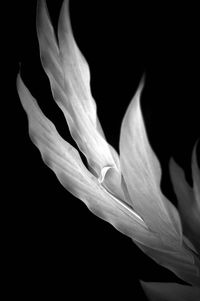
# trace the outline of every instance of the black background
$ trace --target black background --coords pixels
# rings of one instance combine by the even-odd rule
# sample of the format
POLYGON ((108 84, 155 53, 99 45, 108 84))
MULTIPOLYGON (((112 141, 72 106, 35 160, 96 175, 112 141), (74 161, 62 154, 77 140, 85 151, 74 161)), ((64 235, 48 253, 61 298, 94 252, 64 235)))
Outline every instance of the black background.
MULTIPOLYGON (((162 189, 166 196, 176 204, 176 199, 171 186, 168 170, 169 157, 173 157, 185 169, 188 180, 191 184, 190 166, 192 149, 199 136, 200 121, 199 112, 199 68, 198 23, 194 8, 165 4, 153 6, 144 2, 126 1, 88 1, 78 1, 72 0, 70 7, 72 26, 75 38, 90 67, 92 93, 97 103, 98 115, 108 141, 118 150, 120 126, 127 107, 135 92, 143 75, 145 75, 145 86, 142 96, 142 109, 149 139, 153 149, 158 157, 163 170, 162 189)), ((139 279, 146 281, 175 281, 182 283, 175 275, 156 264, 142 253, 132 242, 105 222, 92 215, 81 201, 72 197, 60 184, 51 170, 42 162, 40 154, 28 137, 27 119, 16 93, 13 106, 15 131, 12 138, 15 151, 13 183, 10 190, 8 227, 10 227, 10 242, 12 246, 10 251, 11 275, 16 284, 13 289, 17 296, 53 296, 57 299, 64 298, 71 300, 82 297, 94 300, 120 297, 135 300, 146 299, 139 285, 139 279)), ((55 124, 60 134, 75 146, 69 134, 63 115, 52 99, 48 79, 42 69, 40 62, 35 21, 36 1, 19 1, 15 11, 12 32, 14 42, 13 47, 17 56, 16 67, 16 76, 20 66, 22 78, 44 112, 55 124)), ((53 24, 56 27, 62 1, 47 1, 53 24)))

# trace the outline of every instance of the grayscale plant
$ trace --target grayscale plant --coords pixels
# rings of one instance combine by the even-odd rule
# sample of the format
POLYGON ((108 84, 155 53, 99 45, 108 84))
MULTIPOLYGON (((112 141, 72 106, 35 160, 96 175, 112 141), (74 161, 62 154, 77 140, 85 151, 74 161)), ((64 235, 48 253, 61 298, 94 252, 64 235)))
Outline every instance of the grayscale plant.
POLYGON ((171 159, 170 168, 171 177, 178 201, 179 213, 176 208, 163 194, 160 188, 161 172, 160 164, 149 143, 140 106, 140 98, 143 82, 139 87, 125 114, 121 127, 119 147, 119 155, 115 150, 105 139, 96 111, 96 104, 91 94, 90 85, 90 71, 87 63, 77 46, 72 33, 69 15, 69 1, 64 1, 61 11, 58 26, 58 44, 47 10, 45 1, 39 1, 37 12, 37 29, 42 65, 49 79, 53 96, 65 117, 71 134, 79 149, 86 157, 89 169, 83 164, 77 149, 61 138, 52 122, 44 116, 37 103, 24 84, 19 74, 17 80, 17 88, 22 105, 28 117, 30 137, 39 150, 44 161, 54 172, 62 185, 76 197, 82 200, 93 213, 111 224, 118 230, 131 238, 140 249, 159 264, 170 270, 189 285, 181 285, 177 283, 149 283, 141 282, 143 288, 150 300, 200 300, 200 172, 197 162, 195 145, 193 152, 192 163, 193 189, 188 185, 185 179, 183 170, 171 159))

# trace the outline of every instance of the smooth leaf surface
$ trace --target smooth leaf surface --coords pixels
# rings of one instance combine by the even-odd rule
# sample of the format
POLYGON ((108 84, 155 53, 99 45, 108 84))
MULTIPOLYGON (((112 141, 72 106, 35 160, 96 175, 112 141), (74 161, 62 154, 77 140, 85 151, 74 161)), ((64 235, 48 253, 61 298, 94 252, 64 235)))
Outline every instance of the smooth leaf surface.
POLYGON ((181 227, 178 214, 176 213, 176 209, 162 194, 160 190, 161 168, 157 159, 149 144, 143 119, 140 104, 140 97, 143 86, 143 82, 139 87, 127 110, 121 127, 120 142, 120 161, 122 173, 124 177, 134 210, 143 218, 151 230, 159 233, 164 236, 164 239, 173 242, 173 239, 181 241, 181 227))
POLYGON ((154 234, 150 232, 142 219, 127 205, 107 192, 107 190, 100 184, 98 180, 84 165, 77 150, 64 140, 61 138, 52 122, 46 118, 40 109, 37 103, 23 83, 20 76, 18 76, 17 83, 18 91, 22 105, 27 114, 29 123, 29 132, 32 140, 39 150, 45 163, 52 169, 63 186, 75 196, 83 201, 94 214, 110 223, 121 232, 142 244, 146 244, 154 248, 158 248, 158 238, 154 234))

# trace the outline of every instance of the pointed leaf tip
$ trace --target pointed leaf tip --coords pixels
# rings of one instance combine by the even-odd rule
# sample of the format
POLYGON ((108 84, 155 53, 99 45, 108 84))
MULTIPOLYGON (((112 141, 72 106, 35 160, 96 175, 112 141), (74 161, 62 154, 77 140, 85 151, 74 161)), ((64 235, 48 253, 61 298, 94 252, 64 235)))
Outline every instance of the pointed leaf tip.
POLYGON ((49 78, 53 96, 64 115, 68 124, 70 132, 82 153, 86 156, 88 163, 98 177, 105 166, 111 166, 118 169, 118 163, 119 159, 117 154, 113 148, 107 143, 102 134, 103 133, 98 120, 96 110, 96 104, 91 94, 90 83, 90 74, 89 67, 85 59, 81 53, 74 39, 72 31, 69 13, 69 2, 64 0, 61 10, 58 25, 58 37, 59 43, 58 45, 46 6, 43 2, 38 4, 37 21, 37 27, 40 50, 40 54, 43 67, 49 78))
POLYGON ((197 251, 200 251, 200 213, 198 199, 198 191, 199 187, 197 183, 198 182, 199 172, 197 166, 196 159, 194 155, 195 151, 193 153, 193 161, 192 166, 193 172, 194 188, 192 189, 186 181, 184 172, 182 168, 178 166, 172 158, 170 161, 170 174, 174 190, 177 197, 178 203, 178 207, 180 215, 184 233, 187 237, 194 245, 197 251), (197 200, 195 199, 197 195, 197 200), (195 191, 196 188, 196 193, 195 191))
POLYGON ((34 137, 33 142, 39 150, 44 161, 53 171, 63 186, 75 196, 81 199, 91 211, 110 223, 120 231, 141 243, 145 242, 149 245, 154 247, 157 243, 157 239, 153 234, 149 232, 145 224, 135 213, 132 209, 123 202, 114 197, 110 194, 99 184, 97 179, 90 173, 83 163, 77 150, 62 138, 58 133, 54 125, 42 112, 37 103, 21 79, 20 75, 17 76, 17 86, 20 99, 28 118, 29 132, 32 137, 34 137))
POLYGON ((170 172, 170 176, 172 181, 173 187, 177 196, 179 202, 179 206, 181 202, 184 203, 185 206, 190 206, 192 201, 192 190, 188 183, 186 181, 184 172, 182 168, 175 162, 173 158, 171 158, 169 164, 170 172))
MULTIPOLYGON (((132 201, 132 205, 134 209, 145 221, 151 230, 164 234, 173 232, 173 235, 177 235, 177 231, 174 227, 174 223, 170 219, 169 207, 171 204, 162 194, 160 188, 161 170, 159 162, 149 143, 143 118, 141 108, 140 101, 141 93, 143 88, 144 80, 142 80, 136 93, 127 110, 121 126, 120 141, 120 162, 123 176, 127 185, 128 192, 132 201)), ((176 228, 180 228, 178 224, 176 228)))

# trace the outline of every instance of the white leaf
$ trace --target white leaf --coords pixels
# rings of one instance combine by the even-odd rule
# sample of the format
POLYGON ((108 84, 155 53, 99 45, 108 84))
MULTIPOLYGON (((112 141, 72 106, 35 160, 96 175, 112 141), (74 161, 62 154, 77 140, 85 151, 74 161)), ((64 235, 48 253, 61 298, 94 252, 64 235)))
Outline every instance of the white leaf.
POLYGON ((34 143, 39 149, 44 161, 53 171, 63 186, 75 196, 83 201, 94 214, 110 223, 121 232, 142 244, 146 244, 154 248, 158 248, 158 240, 156 236, 150 232, 142 219, 127 205, 123 202, 109 194, 105 188, 101 185, 96 177, 89 172, 82 162, 78 151, 63 139, 61 138, 52 122, 45 117, 41 111, 37 103, 23 83, 20 76, 17 77, 17 86, 20 99, 24 109, 27 113, 29 124, 29 133, 34 143))
POLYGON ((80 149, 86 157, 90 166, 97 176, 101 178, 101 172, 104 167, 109 166, 119 170, 119 159, 116 152, 106 141, 97 116, 95 102, 91 94, 90 87, 90 71, 87 63, 77 46, 72 33, 69 15, 68 1, 64 1, 61 11, 59 20, 58 29, 59 45, 57 44, 53 28, 50 21, 45 3, 45 1, 40 1, 37 10, 37 28, 41 60, 44 68, 49 78, 53 95, 55 100, 63 112, 68 124, 72 136, 80 149))
POLYGON ((124 177, 134 210, 144 219, 150 229, 154 231, 164 237, 165 241, 170 243, 173 237, 177 240, 181 241, 181 227, 178 214, 177 215, 176 208, 161 194, 160 187, 161 169, 158 161, 149 144, 145 128, 140 105, 140 97, 143 86, 143 82, 139 87, 127 110, 121 127, 120 144, 120 161, 122 173, 124 177))

